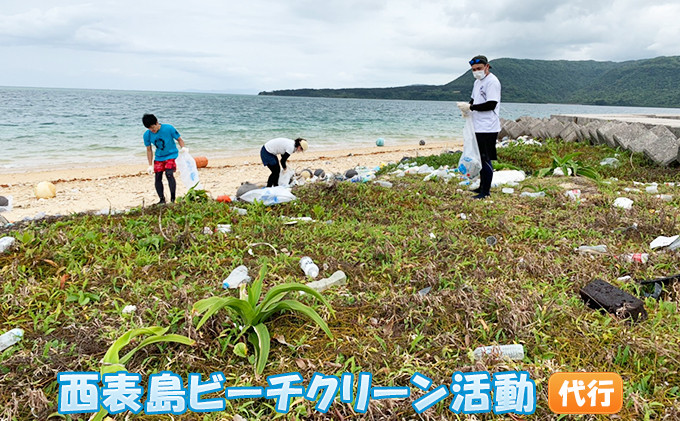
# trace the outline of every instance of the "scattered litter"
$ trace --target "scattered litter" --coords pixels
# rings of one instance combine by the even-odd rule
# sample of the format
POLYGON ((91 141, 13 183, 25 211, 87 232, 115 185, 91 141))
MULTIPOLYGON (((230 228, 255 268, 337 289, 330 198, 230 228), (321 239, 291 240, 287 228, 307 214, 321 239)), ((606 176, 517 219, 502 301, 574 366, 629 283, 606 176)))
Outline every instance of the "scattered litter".
POLYGON ((512 147, 519 146, 529 146, 533 145, 538 146, 543 146, 540 142, 534 139, 527 136, 520 136, 516 139, 504 139, 496 144, 497 149, 498 148, 512 147))
POLYGON ((467 219, 467 215, 464 213, 462 213, 459 215, 460 219, 465 220, 467 219))
POLYGON ((673 275, 673 276, 661 278, 658 278, 650 280, 644 280, 640 281, 640 284, 644 285, 652 283, 664 283, 672 281, 676 281, 680 280, 680 275, 673 275))
POLYGON ((245 209, 241 208, 235 207, 232 209, 238 213, 238 215, 243 216, 247 215, 248 212, 247 209, 245 209))
POLYGON ((24 331, 18 327, 7 332, 0 336, 0 352, 13 345, 17 343, 23 339, 24 331))
POLYGON ((493 236, 490 236, 486 237, 486 244, 490 246, 493 246, 497 244, 497 240, 495 236, 491 235, 493 236))
POLYGON ((544 191, 541 191, 537 192, 522 192, 520 195, 520 196, 525 197, 529 197, 534 198, 543 197, 546 195, 544 191))
MULTIPOLYGON (((553 176, 565 176, 563 169, 560 167, 558 167, 553 170, 553 176)), ((567 172, 570 177, 572 174, 572 170, 571 168, 567 168, 567 172)))
MULTIPOLYGON (((650 243, 650 248, 652 249, 668 247, 672 246, 676 243, 680 244, 680 235, 670 237, 660 236, 658 237, 650 243)), ((676 245, 673 249, 678 247, 676 245)))
POLYGON ((611 166, 615 168, 619 166, 620 165, 620 161, 616 158, 610 157, 611 158, 606 158, 601 161, 600 160, 600 165, 603 166, 611 166))
POLYGON ((422 289, 417 293, 421 296, 424 296, 430 293, 432 289, 432 287, 427 287, 422 289))
POLYGON ((231 233, 232 231, 232 226, 229 224, 217 224, 216 231, 216 232, 225 233, 231 233))
POLYGON ((633 278, 629 275, 628 275, 621 277, 617 278, 617 281, 622 282, 624 282, 632 279, 633 278))
POLYGON ((138 308, 134 305, 128 305, 124 307, 122 311, 122 314, 129 314, 134 313, 137 309, 138 308))
POLYGON ((223 288, 225 289, 229 288, 234 289, 243 283, 248 283, 251 279, 248 273, 248 268, 244 265, 240 265, 232 271, 228 277, 223 281, 223 288))
POLYGON ((342 271, 339 270, 335 272, 329 277, 320 280, 308 283, 305 285, 307 286, 317 291, 317 292, 321 292, 331 287, 345 285, 347 279, 346 274, 342 271))
POLYGON ((241 200, 252 203, 256 201, 262 202, 265 206, 293 201, 297 199, 291 192, 289 188, 278 186, 274 187, 270 187, 253 190, 248 191, 240 196, 241 200))
POLYGON ((492 180, 491 187, 499 187, 503 185, 517 185, 513 183, 523 182, 526 178, 526 174, 522 171, 516 170, 502 170, 500 171, 495 171, 492 180))
POLYGON ((300 259, 299 264, 305 275, 312 278, 316 278, 319 274, 319 270, 318 266, 314 263, 310 257, 305 256, 300 259))
POLYGON ((5 236, 5 237, 0 238, 0 253, 2 253, 11 248, 15 243, 16 239, 13 237, 9 236, 5 236))
POLYGON ((624 191, 627 192, 637 193, 641 193, 641 190, 640 190, 636 188, 629 188, 628 187, 624 188, 624 191))
POLYGON ((619 197, 614 201, 613 206, 628 210, 630 210, 631 209, 633 204, 633 200, 623 197, 619 197))
POLYGON ((654 194, 658 194, 658 186, 656 185, 650 185, 652 186, 647 186, 645 189, 647 193, 654 194))
POLYGON ((514 188, 505 187, 507 188, 502 188, 502 193, 507 194, 514 194, 514 188))
POLYGON ((660 195, 655 195, 655 198, 660 199, 665 202, 669 202, 673 200, 673 195, 667 194, 658 194, 660 195))
POLYGON ((391 182, 380 180, 376 181, 374 183, 382 187, 388 188, 392 188, 393 186, 393 184, 391 182))
POLYGON ((253 190, 260 189, 260 187, 252 183, 246 181, 246 182, 241 183, 241 184, 237 190, 236 195, 237 198, 239 198, 248 192, 253 190))
POLYGON ((580 292, 581 297, 588 306, 594 309, 602 309, 621 318, 626 318, 630 317, 633 321, 640 321, 647 318, 647 313, 641 300, 633 296, 611 284, 599 279, 595 279, 581 289, 580 292))
POLYGON ((674 182, 665 182, 664 185, 667 186, 671 187, 675 187, 676 183, 674 182))
POLYGON ((511 344, 509 345, 500 345, 480 347, 476 348, 473 352, 473 355, 476 360, 480 359, 484 356, 490 356, 503 357, 512 360, 524 360, 524 347, 520 344, 511 344))
POLYGON ((637 263, 647 263, 649 258, 649 254, 647 253, 634 253, 630 254, 626 254, 619 256, 620 259, 626 262, 637 263))
POLYGON ((598 245, 596 246, 581 246, 577 248, 573 249, 576 251, 582 254, 587 254, 585 253, 594 254, 603 254, 607 253, 607 246, 605 245, 598 245))
POLYGON ((205 226, 203 230, 203 234, 205 235, 209 235, 213 234, 213 232, 210 228, 210 227, 205 226))
POLYGON ((660 297, 663 291, 663 283, 659 282, 655 282, 657 283, 654 283, 654 292, 652 293, 647 293, 643 292, 643 294, 645 298, 652 298, 658 300, 659 300, 660 297))
POLYGON ((436 239, 436 235, 434 233, 430 233, 429 235, 431 239, 436 239))
POLYGON ((230 196, 228 195, 221 195, 216 198, 217 203, 218 202, 223 203, 230 203, 232 200, 230 196))
POLYGON ((580 189, 573 189, 565 192, 565 196, 571 199, 572 200, 576 201, 580 200, 581 196, 581 192, 580 189))

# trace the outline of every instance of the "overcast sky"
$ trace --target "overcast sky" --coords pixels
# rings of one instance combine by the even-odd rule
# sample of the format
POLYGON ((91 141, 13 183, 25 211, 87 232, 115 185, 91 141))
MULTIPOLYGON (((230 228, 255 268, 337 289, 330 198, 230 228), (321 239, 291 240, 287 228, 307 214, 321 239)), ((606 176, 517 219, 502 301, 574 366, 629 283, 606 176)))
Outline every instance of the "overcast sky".
POLYGON ((46 0, 2 0, 0 7, 0 85, 155 90, 198 90, 253 94, 263 90, 298 88, 382 87, 415 84, 445 84, 469 69, 467 62, 475 54, 485 54, 491 59, 505 57, 517 58, 622 61, 680 54, 680 5, 679 1, 629 0, 441 0, 242 0, 116 0, 112 1, 46 0))

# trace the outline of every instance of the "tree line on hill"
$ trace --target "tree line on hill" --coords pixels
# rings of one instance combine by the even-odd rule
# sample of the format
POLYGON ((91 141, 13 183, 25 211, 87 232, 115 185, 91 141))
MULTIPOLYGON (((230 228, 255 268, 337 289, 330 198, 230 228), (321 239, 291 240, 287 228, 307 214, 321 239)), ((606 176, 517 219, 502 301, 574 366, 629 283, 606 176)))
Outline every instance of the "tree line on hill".
MULTIPOLYGON (((502 86, 502 98, 503 102, 581 104, 623 106, 668 107, 680 107, 680 56, 673 56, 621 62, 550 60, 538 60, 502 58, 491 61, 492 71, 500 79, 502 86)), ((309 89, 278 90, 258 93, 259 95, 379 99, 469 101, 473 79, 469 71, 445 85, 417 85, 383 88, 309 89)))

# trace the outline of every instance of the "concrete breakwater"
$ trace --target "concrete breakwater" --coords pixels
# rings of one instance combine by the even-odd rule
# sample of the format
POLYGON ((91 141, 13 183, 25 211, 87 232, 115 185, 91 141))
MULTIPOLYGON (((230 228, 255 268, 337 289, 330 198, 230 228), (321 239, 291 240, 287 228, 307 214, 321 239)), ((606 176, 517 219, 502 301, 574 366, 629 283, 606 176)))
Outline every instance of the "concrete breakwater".
POLYGON ((680 163, 680 115, 616 114, 605 115, 587 114, 566 114, 562 115, 553 115, 549 118, 521 117, 514 121, 501 119, 502 128, 498 138, 506 137, 515 138, 522 136, 529 136, 539 139, 555 138, 568 142, 589 142, 593 144, 605 144, 614 148, 618 147, 634 152, 643 153, 653 161, 660 165, 665 166, 680 163))

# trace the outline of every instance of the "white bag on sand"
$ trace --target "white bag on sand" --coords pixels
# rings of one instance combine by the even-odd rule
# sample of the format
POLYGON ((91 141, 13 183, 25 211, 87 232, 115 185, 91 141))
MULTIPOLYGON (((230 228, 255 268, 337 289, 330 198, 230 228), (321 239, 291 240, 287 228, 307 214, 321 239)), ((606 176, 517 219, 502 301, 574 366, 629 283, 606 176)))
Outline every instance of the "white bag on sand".
POLYGON ((270 187, 259 189, 249 191, 240 196, 240 200, 252 203, 256 200, 262 202, 267 206, 275 204, 284 203, 291 201, 296 200, 296 196, 291 193, 290 188, 279 186, 274 187, 270 187))
POLYGON ((186 151, 181 151, 181 149, 176 160, 177 169, 179 172, 180 179, 187 189, 189 189, 195 186, 195 190, 203 190, 203 186, 200 182, 196 163, 193 157, 186 151))
POLYGON ((481 169, 481 158, 476 139, 472 118, 468 116, 469 117, 465 117, 465 123, 463 135, 464 139, 463 152, 459 161, 458 171, 469 178, 473 178, 477 176, 481 169))

